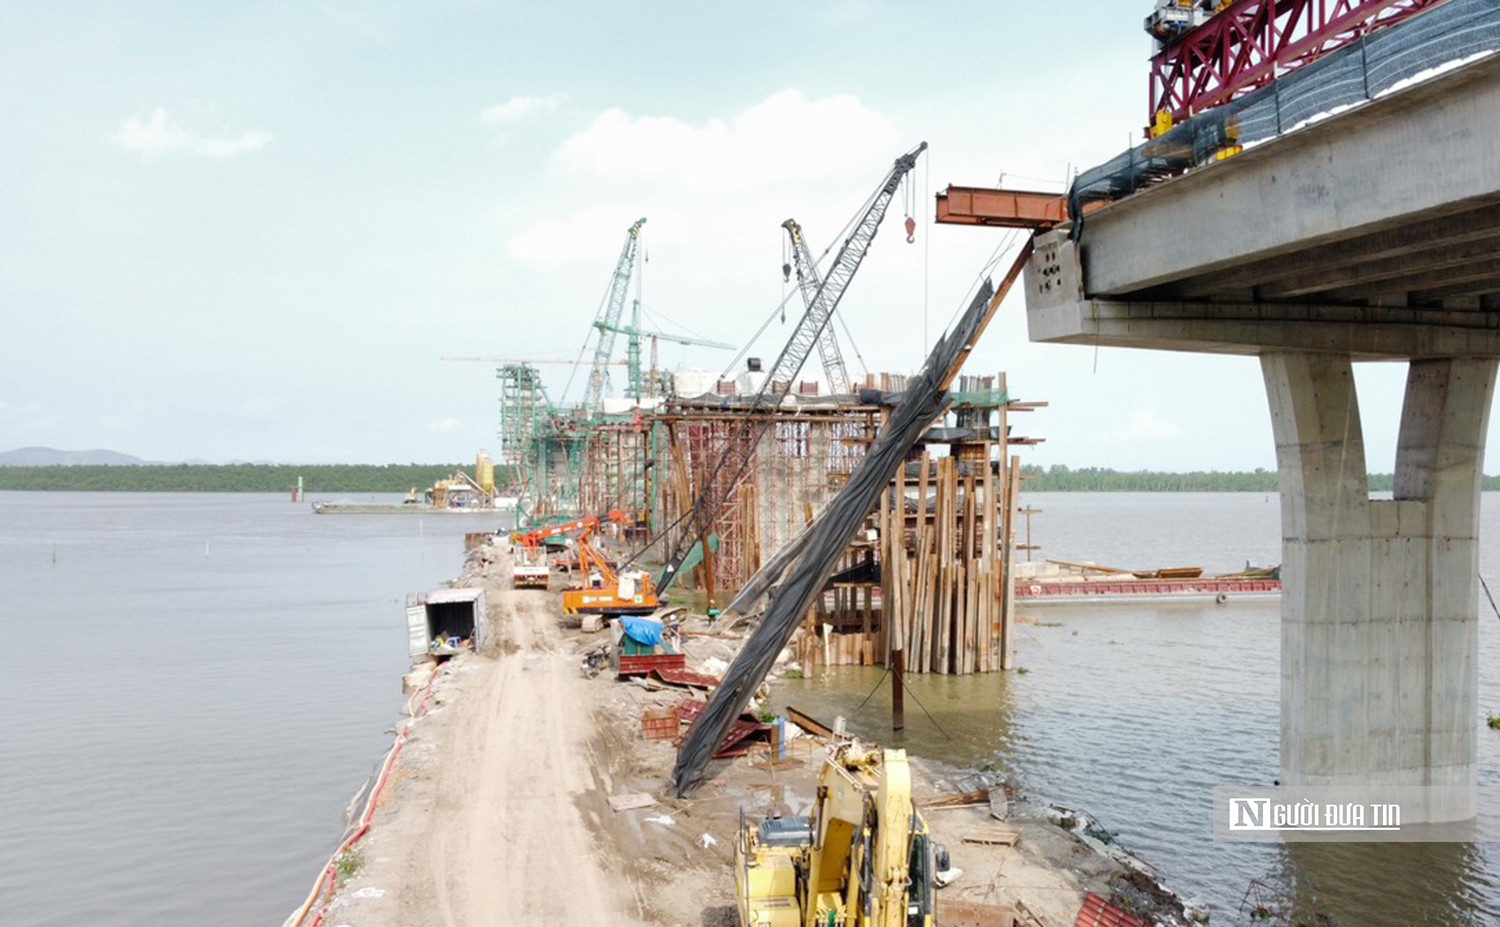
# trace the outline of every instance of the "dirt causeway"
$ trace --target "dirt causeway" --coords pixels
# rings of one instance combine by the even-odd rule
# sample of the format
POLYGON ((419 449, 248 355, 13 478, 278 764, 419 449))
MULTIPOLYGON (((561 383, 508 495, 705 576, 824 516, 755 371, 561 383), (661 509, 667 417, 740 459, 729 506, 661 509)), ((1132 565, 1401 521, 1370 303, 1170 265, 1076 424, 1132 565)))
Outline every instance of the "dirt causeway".
MULTIPOLYGON (((590 678, 581 669, 582 655, 607 639, 563 621, 556 592, 511 590, 507 554, 486 546, 473 555, 458 584, 486 587, 492 633, 483 652, 448 661, 433 684, 428 713, 414 722, 367 833, 357 846, 358 864, 332 898, 315 904, 303 923, 358 927, 477 927, 481 925, 593 924, 731 927, 736 921, 731 862, 740 813, 806 813, 825 745, 811 736, 792 741, 788 759, 772 764, 768 751, 710 765, 709 780, 689 801, 673 798, 666 785, 676 752, 671 742, 644 739, 641 718, 649 708, 676 706, 687 694, 615 680, 608 669, 590 678)), ((993 824, 987 806, 928 811, 926 818, 965 875, 940 892, 940 899, 1019 907, 1033 917, 1027 924, 1072 925, 1086 890, 1105 895, 1132 877, 1131 868, 1042 818, 1006 822, 1022 833, 1017 846, 976 846, 962 838, 993 824)), ((691 635, 684 640, 690 668, 733 655, 733 642, 691 635)), ((913 757, 917 799, 954 790, 913 757)))

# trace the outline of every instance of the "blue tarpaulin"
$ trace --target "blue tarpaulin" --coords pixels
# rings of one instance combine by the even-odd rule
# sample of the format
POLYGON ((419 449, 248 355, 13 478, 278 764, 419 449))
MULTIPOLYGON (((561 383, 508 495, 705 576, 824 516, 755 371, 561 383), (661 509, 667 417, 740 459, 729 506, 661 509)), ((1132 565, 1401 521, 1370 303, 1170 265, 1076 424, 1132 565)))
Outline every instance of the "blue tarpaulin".
POLYGON ((619 618, 625 634, 632 640, 649 647, 654 647, 662 640, 664 629, 663 623, 657 619, 641 616, 632 616, 626 615, 619 618))

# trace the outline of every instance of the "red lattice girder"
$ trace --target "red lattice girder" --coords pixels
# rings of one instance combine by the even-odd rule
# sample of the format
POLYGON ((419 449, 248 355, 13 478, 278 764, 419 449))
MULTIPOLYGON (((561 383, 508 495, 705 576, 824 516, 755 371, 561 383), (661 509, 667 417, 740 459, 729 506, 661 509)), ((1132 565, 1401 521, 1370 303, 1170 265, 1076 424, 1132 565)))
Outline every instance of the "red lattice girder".
POLYGON ((1377 29, 1396 24, 1443 0, 1236 0, 1230 6, 1162 47, 1152 59, 1148 125, 1163 108, 1179 123, 1194 114, 1212 108, 1272 82, 1277 76, 1309 63, 1377 29))

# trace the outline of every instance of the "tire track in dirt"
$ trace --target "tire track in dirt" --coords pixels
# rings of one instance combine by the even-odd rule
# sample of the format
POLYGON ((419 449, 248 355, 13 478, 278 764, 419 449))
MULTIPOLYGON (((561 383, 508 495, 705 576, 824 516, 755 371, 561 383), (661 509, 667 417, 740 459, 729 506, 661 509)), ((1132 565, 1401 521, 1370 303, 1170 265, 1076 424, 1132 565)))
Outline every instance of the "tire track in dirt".
POLYGON ((448 719, 451 749, 443 756, 420 872, 410 874, 408 885, 430 885, 433 911, 442 927, 466 927, 502 923, 523 925, 586 922, 632 923, 620 913, 638 908, 638 903, 579 811, 580 796, 596 786, 589 768, 595 721, 589 692, 572 655, 559 647, 558 619, 541 596, 512 598, 516 608, 499 623, 501 657, 491 666, 476 667, 448 719))

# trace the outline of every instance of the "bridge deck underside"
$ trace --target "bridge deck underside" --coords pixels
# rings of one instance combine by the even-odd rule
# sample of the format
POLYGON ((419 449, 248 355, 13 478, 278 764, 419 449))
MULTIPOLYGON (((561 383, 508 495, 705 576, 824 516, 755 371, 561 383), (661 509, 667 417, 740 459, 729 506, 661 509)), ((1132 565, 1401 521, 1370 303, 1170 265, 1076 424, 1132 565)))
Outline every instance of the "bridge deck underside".
POLYGON ((1109 299, 1130 302, 1198 302, 1280 304, 1285 306, 1368 307, 1467 312, 1483 312, 1500 308, 1500 195, 1471 202, 1454 204, 1413 216, 1403 216, 1380 225, 1352 231, 1337 241, 1310 244, 1294 253, 1259 259, 1227 269, 1187 274, 1169 282, 1112 294, 1109 299))

